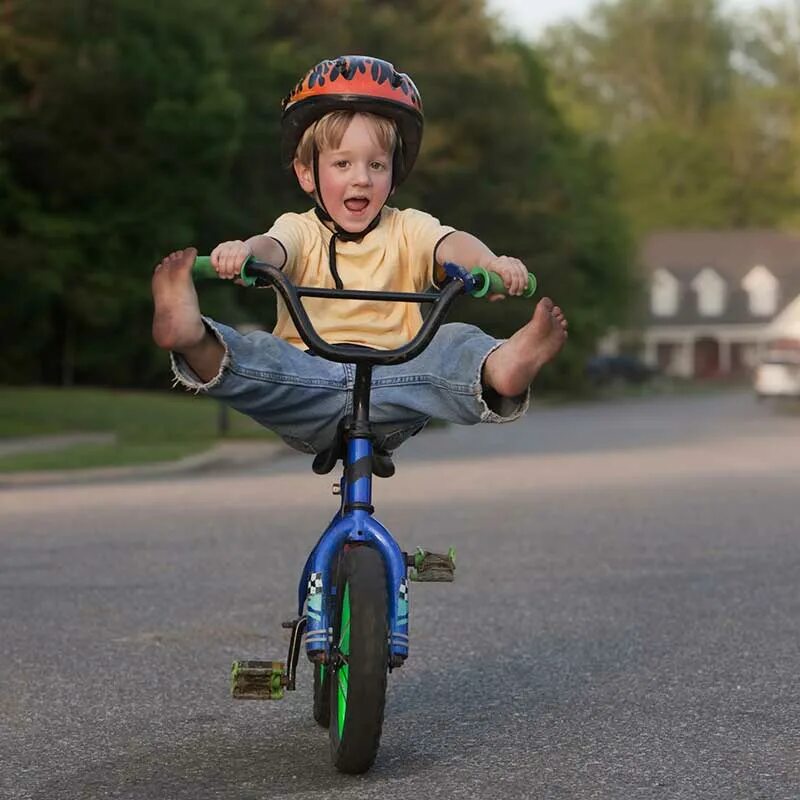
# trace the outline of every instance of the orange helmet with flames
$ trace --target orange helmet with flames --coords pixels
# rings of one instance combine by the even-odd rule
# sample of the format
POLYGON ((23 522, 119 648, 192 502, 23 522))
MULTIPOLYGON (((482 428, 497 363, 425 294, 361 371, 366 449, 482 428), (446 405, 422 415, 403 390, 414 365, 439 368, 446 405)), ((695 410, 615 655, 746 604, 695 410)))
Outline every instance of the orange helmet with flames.
POLYGON ((282 154, 286 162, 290 163, 303 134, 309 126, 331 111, 344 110, 369 112, 392 119, 398 127, 399 141, 394 156, 393 184, 398 186, 411 171, 420 149, 423 127, 423 112, 420 94, 408 75, 396 71, 391 63, 372 57, 351 55, 323 61, 312 68, 282 102, 282 154))

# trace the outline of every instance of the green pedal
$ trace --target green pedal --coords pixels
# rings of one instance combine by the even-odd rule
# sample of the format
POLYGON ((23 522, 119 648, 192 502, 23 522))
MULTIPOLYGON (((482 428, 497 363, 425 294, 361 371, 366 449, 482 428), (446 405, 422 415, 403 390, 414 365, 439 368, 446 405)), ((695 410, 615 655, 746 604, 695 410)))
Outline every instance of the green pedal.
POLYGON ((451 547, 446 555, 434 553, 418 548, 413 557, 413 567, 410 571, 409 576, 410 580, 420 582, 450 582, 454 581, 455 563, 455 549, 451 547))
POLYGON ((233 662, 231 673, 231 686, 232 694, 235 699, 275 700, 284 698, 284 689, 288 682, 285 663, 276 661, 262 661, 249 660, 233 662))

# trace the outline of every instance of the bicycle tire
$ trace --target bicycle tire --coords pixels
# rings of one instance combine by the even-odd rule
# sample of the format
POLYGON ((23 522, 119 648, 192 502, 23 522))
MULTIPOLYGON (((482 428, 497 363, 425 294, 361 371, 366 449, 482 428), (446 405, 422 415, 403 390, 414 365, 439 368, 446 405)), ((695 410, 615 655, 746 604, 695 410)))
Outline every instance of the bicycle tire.
POLYGON ((313 688, 313 715, 316 722, 323 728, 328 728, 330 723, 330 674, 325 665, 312 664, 314 677, 313 688))
POLYGON ((362 774, 373 765, 379 747, 384 714, 388 666, 387 588, 384 564, 378 552, 365 546, 349 549, 343 556, 337 584, 337 612, 334 624, 334 640, 347 662, 331 673, 329 731, 332 761, 337 770, 349 774, 362 774))

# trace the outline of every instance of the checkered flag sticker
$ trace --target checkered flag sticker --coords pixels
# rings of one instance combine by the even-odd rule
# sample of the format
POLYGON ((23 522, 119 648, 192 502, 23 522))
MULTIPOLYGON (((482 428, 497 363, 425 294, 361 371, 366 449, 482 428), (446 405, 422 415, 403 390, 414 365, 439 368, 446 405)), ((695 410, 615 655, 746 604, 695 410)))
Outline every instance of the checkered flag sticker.
POLYGON ((312 572, 309 578, 308 585, 308 595, 311 596, 321 594, 323 586, 322 573, 320 572, 312 572))
POLYGON ((404 601, 408 601, 408 583, 406 578, 402 578, 399 589, 399 596, 400 600, 404 601))

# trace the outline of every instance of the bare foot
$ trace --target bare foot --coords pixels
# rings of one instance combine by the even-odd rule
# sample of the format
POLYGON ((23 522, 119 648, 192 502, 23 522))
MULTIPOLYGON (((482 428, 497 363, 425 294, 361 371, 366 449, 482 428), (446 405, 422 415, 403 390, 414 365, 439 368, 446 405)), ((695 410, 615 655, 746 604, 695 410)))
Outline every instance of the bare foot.
POLYGON ((202 320, 197 296, 191 275, 191 271, 197 252, 193 247, 171 253, 156 266, 152 280, 152 290, 155 308, 152 329, 153 338, 159 347, 181 353, 195 373, 204 381, 211 381, 219 373, 224 355, 224 348, 216 338, 208 332, 202 320))
POLYGON ((531 320, 491 354, 484 363, 483 382, 502 396, 515 397, 525 392, 541 368, 558 354, 567 339, 568 323, 560 307, 554 305, 550 298, 543 298, 537 305, 531 320))
POLYGON ((193 247, 174 252, 165 258, 156 266, 152 280, 152 290, 155 307, 152 330, 154 340, 160 348, 179 351, 196 346, 201 342, 206 333, 200 312, 197 296, 191 276, 191 271, 197 252, 193 247))

